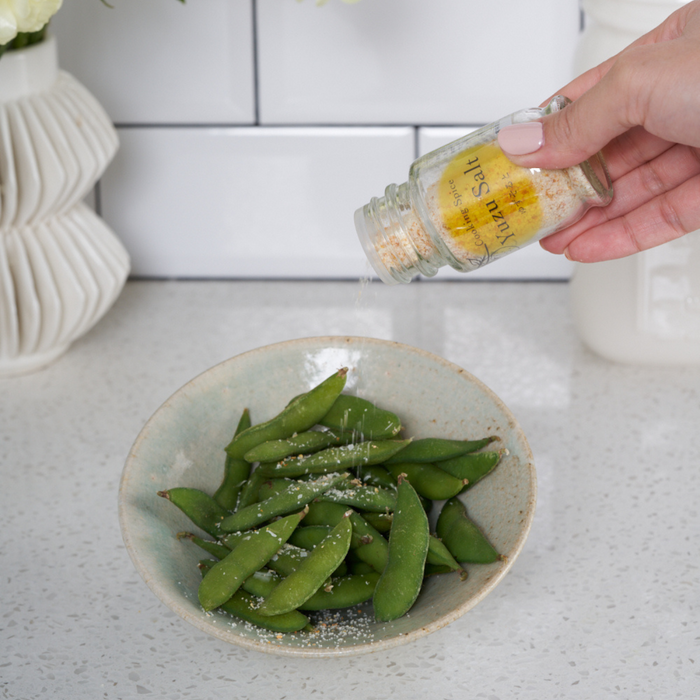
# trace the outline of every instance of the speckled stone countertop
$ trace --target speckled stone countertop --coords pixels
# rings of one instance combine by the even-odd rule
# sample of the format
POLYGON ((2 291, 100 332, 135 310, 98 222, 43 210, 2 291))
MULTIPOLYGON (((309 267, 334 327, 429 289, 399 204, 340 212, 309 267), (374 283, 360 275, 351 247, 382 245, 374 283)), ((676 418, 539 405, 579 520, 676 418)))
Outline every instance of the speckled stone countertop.
POLYGON ((441 700, 666 699, 700 697, 700 369, 651 369, 611 364, 588 351, 577 338, 570 317, 565 283, 417 283, 399 288, 353 283, 296 282, 131 282, 105 319, 55 364, 35 374, 0 381, 0 697, 26 700, 154 697, 172 700, 316 698, 340 699, 435 698, 441 700), (202 634, 164 607, 140 579, 124 547, 117 519, 117 491, 124 459, 145 421, 177 388, 218 362, 252 348, 292 338, 332 334, 362 335, 397 340, 432 351, 460 365, 490 386, 514 413, 529 439, 538 472, 538 507, 531 535, 508 577, 485 600, 453 624, 416 642, 378 654, 340 659, 298 660, 246 651, 202 634))

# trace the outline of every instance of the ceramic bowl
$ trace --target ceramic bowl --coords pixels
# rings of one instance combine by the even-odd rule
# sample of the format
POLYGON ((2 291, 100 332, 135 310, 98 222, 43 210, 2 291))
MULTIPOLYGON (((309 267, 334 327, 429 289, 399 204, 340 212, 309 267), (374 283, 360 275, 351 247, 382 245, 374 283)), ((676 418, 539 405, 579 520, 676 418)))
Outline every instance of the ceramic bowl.
POLYGON ((525 542, 535 512, 536 480, 532 455, 523 432, 508 409, 491 390, 465 370, 433 354, 399 343, 359 337, 316 337, 271 345, 236 356, 206 371, 182 387, 159 408, 140 433, 128 456, 120 484, 119 513, 124 542, 137 570, 154 593, 166 605, 197 628, 227 642, 263 652, 300 657, 338 657, 373 652, 404 644, 441 628, 463 615, 494 589, 514 563, 525 542), (462 496, 471 515, 506 559, 490 565, 467 565, 468 579, 461 582, 457 573, 429 577, 410 614, 387 624, 374 622, 370 607, 328 613, 320 632, 277 635, 236 620, 220 612, 205 613, 198 605, 197 590, 201 578, 196 563, 207 555, 190 542, 177 540, 175 533, 195 527, 176 507, 155 493, 176 486, 195 487, 213 493, 222 478, 225 448, 243 409, 248 406, 253 422, 265 421, 280 411, 292 397, 311 388, 344 365, 350 369, 345 391, 368 399, 401 416, 405 436, 471 439, 497 434, 507 453, 494 471, 462 496))

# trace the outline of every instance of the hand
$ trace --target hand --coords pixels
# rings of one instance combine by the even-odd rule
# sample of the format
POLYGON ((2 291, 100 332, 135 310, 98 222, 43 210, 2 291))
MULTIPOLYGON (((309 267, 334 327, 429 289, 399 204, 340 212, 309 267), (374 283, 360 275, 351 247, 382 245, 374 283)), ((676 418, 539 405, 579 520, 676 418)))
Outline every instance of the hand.
POLYGON ((565 109, 542 120, 542 129, 521 129, 516 125, 503 128, 498 136, 501 147, 513 161, 526 167, 561 168, 576 165, 603 148, 613 182, 614 200, 608 207, 592 209, 576 224, 542 240, 541 246, 552 253, 563 253, 571 260, 590 262, 620 258, 658 245, 700 228, 700 0, 695 0, 675 12, 662 24, 601 65, 583 74, 562 89, 561 93, 575 101, 565 109))

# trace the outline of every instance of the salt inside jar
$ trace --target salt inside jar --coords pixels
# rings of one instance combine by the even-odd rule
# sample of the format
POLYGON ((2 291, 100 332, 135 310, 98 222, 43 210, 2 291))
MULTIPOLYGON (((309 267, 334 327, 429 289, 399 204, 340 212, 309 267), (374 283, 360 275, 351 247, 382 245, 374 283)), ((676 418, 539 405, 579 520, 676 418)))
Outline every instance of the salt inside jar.
POLYGON ((407 182, 387 186, 384 197, 373 199, 355 213, 356 230, 368 258, 378 276, 387 284, 408 283, 418 274, 433 276, 441 266, 449 265, 462 272, 472 271, 574 223, 591 207, 607 205, 612 199, 612 183, 601 153, 576 166, 561 170, 525 168, 513 164, 498 146, 497 137, 499 130, 509 124, 530 122, 563 109, 570 100, 558 95, 544 108, 522 110, 478 130, 420 158, 412 164, 407 182))

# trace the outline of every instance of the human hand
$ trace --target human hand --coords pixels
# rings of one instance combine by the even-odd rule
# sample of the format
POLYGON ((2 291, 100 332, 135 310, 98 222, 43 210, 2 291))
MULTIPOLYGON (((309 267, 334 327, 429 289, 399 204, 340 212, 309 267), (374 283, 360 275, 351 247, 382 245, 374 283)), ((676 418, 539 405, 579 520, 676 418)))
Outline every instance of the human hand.
POLYGON ((531 124, 505 127, 499 132, 499 144, 511 160, 524 167, 564 168, 578 164, 603 148, 613 182, 614 200, 608 207, 592 209, 577 223, 542 240, 541 246, 552 253, 563 253, 571 260, 591 262, 620 258, 658 245, 700 228, 700 39, 700 0, 694 0, 675 12, 662 24, 601 65, 581 75, 561 90, 573 103, 560 112, 544 118, 540 127, 531 124))

